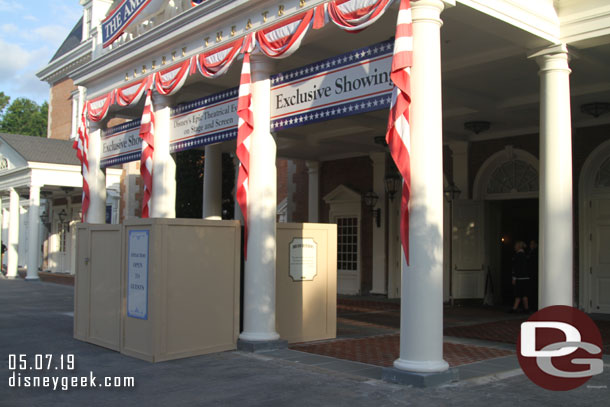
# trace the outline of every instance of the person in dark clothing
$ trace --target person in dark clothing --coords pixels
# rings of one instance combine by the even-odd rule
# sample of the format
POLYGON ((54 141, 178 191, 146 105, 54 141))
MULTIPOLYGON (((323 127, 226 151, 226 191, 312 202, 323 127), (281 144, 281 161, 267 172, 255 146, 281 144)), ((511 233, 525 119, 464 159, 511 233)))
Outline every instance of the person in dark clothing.
POLYGON ((515 254, 512 263, 512 283, 514 287, 515 299, 511 312, 515 312, 518 310, 521 300, 523 301, 523 307, 525 312, 529 312, 528 294, 530 283, 530 277, 527 256, 525 252, 526 244, 522 241, 517 241, 515 244, 515 254))

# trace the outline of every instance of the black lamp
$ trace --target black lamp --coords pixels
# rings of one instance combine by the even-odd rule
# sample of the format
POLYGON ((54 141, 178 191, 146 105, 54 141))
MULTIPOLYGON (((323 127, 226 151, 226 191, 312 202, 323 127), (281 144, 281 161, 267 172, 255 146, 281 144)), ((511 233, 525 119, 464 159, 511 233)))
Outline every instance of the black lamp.
POLYGON ((384 185, 385 191, 388 196, 391 201, 398 190, 398 189, 402 180, 400 176, 396 173, 392 173, 386 175, 384 179, 384 185))
POLYGON ((596 118, 606 113, 610 112, 610 103, 600 102, 592 102, 594 103, 589 103, 581 105, 581 112, 592 116, 596 118))
POLYGON ((377 228, 378 227, 380 227, 380 220, 381 210, 380 208, 374 209, 373 209, 378 201, 379 197, 374 191, 370 191, 364 194, 364 202, 367 207, 371 208, 371 210, 374 214, 376 221, 377 228))
POLYGON ((461 193, 461 190, 457 187, 453 181, 444 189, 444 195, 448 202, 452 202, 454 200, 458 198, 461 193))

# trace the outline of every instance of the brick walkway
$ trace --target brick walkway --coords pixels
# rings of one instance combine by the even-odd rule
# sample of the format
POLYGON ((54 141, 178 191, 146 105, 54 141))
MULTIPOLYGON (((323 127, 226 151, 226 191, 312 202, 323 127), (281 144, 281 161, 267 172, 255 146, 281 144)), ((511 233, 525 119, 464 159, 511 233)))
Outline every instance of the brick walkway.
MULTIPOLYGON (((365 338, 338 340, 319 343, 293 345, 290 349, 316 354, 381 366, 390 366, 399 357, 399 334, 392 334, 365 338)), ((510 351, 486 347, 451 343, 445 342, 443 348, 444 358, 452 367, 475 362, 515 354, 510 351)))

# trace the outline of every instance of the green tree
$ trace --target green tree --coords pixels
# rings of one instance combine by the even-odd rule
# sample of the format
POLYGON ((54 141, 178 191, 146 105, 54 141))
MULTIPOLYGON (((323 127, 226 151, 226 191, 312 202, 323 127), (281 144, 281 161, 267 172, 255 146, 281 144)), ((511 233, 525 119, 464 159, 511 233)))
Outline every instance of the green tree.
POLYGON ((10 97, 5 95, 3 91, 2 93, 0 90, 0 117, 2 117, 2 114, 4 109, 8 104, 10 100, 10 97))
POLYGON ((40 107, 36 102, 26 98, 16 98, 6 109, 0 121, 0 131, 7 133, 29 135, 33 136, 46 137, 47 133, 48 103, 44 102, 40 107))

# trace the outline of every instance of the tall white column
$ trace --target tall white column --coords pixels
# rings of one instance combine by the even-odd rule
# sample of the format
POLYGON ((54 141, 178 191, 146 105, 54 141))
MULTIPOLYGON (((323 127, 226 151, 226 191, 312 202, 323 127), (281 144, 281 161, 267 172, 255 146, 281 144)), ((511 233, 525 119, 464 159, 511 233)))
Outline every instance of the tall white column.
POLYGON ((39 216, 40 198, 40 186, 32 185, 30 187, 29 207, 28 214, 29 219, 28 226, 28 234, 29 238, 28 245, 28 263, 26 279, 29 280, 34 279, 38 279, 38 272, 40 247, 39 234, 39 226, 40 220, 39 216))
POLYGON ((153 157, 153 173, 150 218, 175 218, 176 184, 176 165, 174 160, 170 153, 170 98, 154 93, 153 101, 155 116, 154 152, 153 157))
POLYGON ((219 144, 207 145, 205 147, 204 175, 203 186, 203 218, 213 220, 222 220, 222 157, 221 144, 219 144))
POLYGON ((573 219, 572 196, 572 153, 570 91, 569 76, 571 72, 568 63, 568 52, 565 45, 558 45, 539 52, 533 55, 540 67, 540 160, 539 231, 540 239, 539 252, 540 308, 552 305, 573 305, 573 219))
POLYGON ((252 103, 254 119, 254 128, 251 138, 249 179, 248 229, 247 259, 245 263, 244 286, 244 312, 243 331, 239 338, 248 341, 273 341, 280 338, 275 329, 275 288, 277 191, 276 144, 270 133, 270 85, 271 61, 262 55, 252 55, 251 60, 252 94, 252 103))
POLYGON ((9 219, 8 241, 7 250, 7 278, 17 278, 18 258, 19 228, 20 216, 20 206, 19 202, 20 200, 19 195, 14 188, 10 188, 9 219))
POLYGON ((380 227, 378 227, 375 219, 373 219, 372 234, 373 239, 372 276, 372 294, 387 294, 386 267, 385 269, 386 259, 385 230, 385 219, 386 215, 385 206, 385 188, 384 183, 386 160, 386 154, 377 152, 375 153, 370 153, 370 157, 373 164, 373 190, 379 197, 375 209, 380 208, 380 227))
POLYGON ((412 103, 411 108, 411 193, 410 216, 410 265, 407 266, 403 255, 400 344, 400 357, 394 363, 395 368, 415 372, 441 372, 448 369, 448 364, 443 359, 443 200, 441 66, 440 41, 441 11, 445 8, 442 0, 420 0, 412 2, 413 32, 413 66, 411 72, 412 103))
POLYGON ((89 122, 89 141, 88 156, 89 164, 88 181, 90 196, 90 202, 88 212, 86 218, 86 222, 96 224, 101 224, 105 223, 106 189, 106 178, 104 172, 100 169, 101 153, 101 123, 95 122, 89 122))
POLYGON ((306 161, 306 163, 308 174, 308 221, 314 223, 319 222, 319 171, 320 163, 317 161, 306 161))

